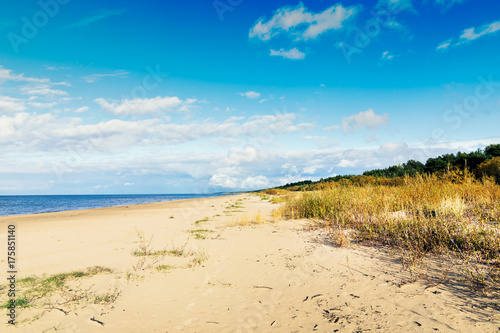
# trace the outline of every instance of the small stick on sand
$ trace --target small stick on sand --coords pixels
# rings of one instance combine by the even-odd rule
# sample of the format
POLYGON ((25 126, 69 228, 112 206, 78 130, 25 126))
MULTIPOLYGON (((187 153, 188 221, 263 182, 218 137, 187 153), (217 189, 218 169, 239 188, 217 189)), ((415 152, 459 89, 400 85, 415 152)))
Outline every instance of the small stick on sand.
POLYGON ((94 321, 102 325, 103 327, 105 325, 104 322, 98 320, 93 317, 89 319, 92 321, 94 321))

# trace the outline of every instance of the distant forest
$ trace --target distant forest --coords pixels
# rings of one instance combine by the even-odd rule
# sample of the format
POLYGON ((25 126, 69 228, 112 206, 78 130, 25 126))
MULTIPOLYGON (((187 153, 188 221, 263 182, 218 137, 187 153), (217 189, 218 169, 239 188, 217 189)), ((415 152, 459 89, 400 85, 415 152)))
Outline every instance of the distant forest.
POLYGON ((306 180, 288 184, 275 188, 279 189, 298 190, 314 190, 323 188, 333 182, 361 184, 370 183, 393 185, 399 184, 404 177, 408 176, 413 177, 417 175, 431 174, 444 175, 452 173, 454 175, 462 175, 466 172, 474 175, 478 178, 486 176, 494 178, 497 183, 500 184, 500 144, 491 144, 484 149, 480 149, 469 153, 446 154, 438 157, 428 159, 425 164, 414 160, 410 160, 400 165, 396 165, 383 169, 377 169, 365 172, 361 175, 342 175, 321 179, 317 181, 306 180))

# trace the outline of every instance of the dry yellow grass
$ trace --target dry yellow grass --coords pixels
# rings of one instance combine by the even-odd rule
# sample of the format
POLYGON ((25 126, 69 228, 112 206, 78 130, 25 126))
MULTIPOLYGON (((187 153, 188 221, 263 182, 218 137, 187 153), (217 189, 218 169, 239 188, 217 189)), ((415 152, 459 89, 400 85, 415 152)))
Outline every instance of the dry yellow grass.
POLYGON ((258 212, 252 215, 251 215, 244 213, 234 217, 229 221, 228 221, 226 225, 229 226, 243 226, 256 225, 263 224, 268 222, 263 214, 259 211, 258 212))
POLYGON ((489 180, 478 181, 466 174, 460 179, 445 179, 434 176, 421 176, 406 179, 404 183, 398 186, 374 185, 359 186, 351 185, 343 185, 305 194, 289 201, 275 210, 272 216, 283 216, 287 218, 312 218, 320 220, 322 226, 330 230, 330 236, 334 242, 343 246, 350 242, 343 230, 353 229, 351 238, 356 241, 388 245, 401 250, 405 257, 406 262, 417 263, 429 254, 445 254, 456 262, 460 260, 463 274, 475 288, 482 289, 489 287, 498 290, 500 283, 500 233, 499 229, 500 213, 500 186, 489 180))

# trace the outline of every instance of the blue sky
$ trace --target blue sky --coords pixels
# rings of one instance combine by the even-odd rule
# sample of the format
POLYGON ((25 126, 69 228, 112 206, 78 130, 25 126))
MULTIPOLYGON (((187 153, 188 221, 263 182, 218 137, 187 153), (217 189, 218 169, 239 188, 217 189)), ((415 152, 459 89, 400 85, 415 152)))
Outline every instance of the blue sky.
POLYGON ((500 69, 498 58, 500 47, 500 3, 496 1, 450 0, 300 1, 256 1, 234 0, 198 1, 103 1, 45 0, 40 1, 0 3, 0 194, 200 193, 263 188, 295 181, 355 173, 401 163, 409 159, 424 160, 441 154, 475 150, 500 141, 500 69))

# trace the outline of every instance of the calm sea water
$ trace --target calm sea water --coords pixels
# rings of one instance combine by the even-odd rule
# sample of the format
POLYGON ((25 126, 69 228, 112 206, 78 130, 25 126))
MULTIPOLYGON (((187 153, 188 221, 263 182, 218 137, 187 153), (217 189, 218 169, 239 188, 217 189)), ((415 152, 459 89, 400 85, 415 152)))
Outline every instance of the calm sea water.
POLYGON ((12 196, 0 196, 0 216, 42 213, 73 210, 108 207, 128 205, 186 199, 194 198, 213 197, 232 194, 230 193, 218 193, 214 194, 177 194, 155 195, 52 195, 12 196))

